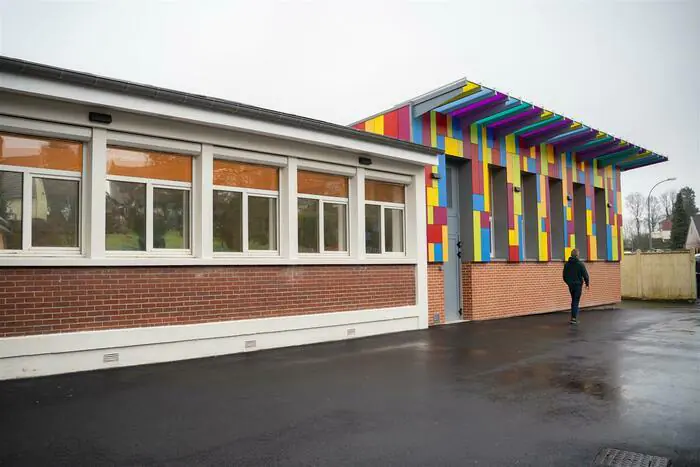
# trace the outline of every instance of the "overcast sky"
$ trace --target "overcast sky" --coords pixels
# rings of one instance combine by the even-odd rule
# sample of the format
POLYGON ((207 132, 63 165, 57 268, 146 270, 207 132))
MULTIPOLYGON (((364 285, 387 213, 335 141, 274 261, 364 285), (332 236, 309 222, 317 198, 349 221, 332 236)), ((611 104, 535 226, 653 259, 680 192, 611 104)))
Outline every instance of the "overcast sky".
POLYGON ((662 189, 691 185, 700 196, 700 0, 674 1, 475 0, 414 2, 369 0, 306 1, 221 0, 177 1, 60 1, 0 0, 0 54, 101 75, 214 96, 339 123, 347 124, 464 76, 668 156, 670 162, 628 172, 623 177, 624 194, 637 190, 645 194, 655 182, 667 177, 678 177, 662 189))

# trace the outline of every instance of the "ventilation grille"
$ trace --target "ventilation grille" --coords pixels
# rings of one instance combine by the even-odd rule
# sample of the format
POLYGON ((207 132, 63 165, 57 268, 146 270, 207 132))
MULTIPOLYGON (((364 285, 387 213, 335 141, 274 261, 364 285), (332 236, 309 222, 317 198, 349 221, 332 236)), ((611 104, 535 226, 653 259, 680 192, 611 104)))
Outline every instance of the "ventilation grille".
POLYGON ((119 362, 119 353, 109 353, 103 355, 103 363, 114 363, 119 362))
POLYGON ((624 467, 668 467, 671 465, 670 460, 666 458, 628 451, 625 451, 612 448, 605 448, 599 452, 594 461, 593 466, 624 467))
POLYGON ((245 349, 252 349, 256 348, 257 344, 256 340, 248 340, 250 341, 245 341, 245 349))
POLYGON ((356 329, 354 328, 350 328, 348 329, 347 330, 347 336, 349 337, 356 336, 356 329))

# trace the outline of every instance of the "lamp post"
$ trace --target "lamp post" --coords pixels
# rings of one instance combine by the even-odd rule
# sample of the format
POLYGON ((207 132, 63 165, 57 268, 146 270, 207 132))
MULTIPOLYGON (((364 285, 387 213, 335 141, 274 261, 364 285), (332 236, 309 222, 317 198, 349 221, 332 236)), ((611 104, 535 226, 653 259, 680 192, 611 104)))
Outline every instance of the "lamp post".
POLYGON ((648 215, 649 235, 649 250, 651 251, 653 247, 652 240, 652 223, 650 205, 650 201, 651 195, 654 189, 659 185, 666 182, 676 180, 676 177, 671 177, 658 182, 651 189, 648 195, 647 200, 648 215))

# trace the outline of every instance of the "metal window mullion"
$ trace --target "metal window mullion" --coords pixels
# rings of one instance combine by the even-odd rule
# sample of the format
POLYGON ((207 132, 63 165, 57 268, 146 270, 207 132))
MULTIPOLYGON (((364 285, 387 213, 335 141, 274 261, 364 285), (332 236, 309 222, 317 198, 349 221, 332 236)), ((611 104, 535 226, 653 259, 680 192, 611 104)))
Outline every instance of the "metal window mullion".
POLYGON ((318 202, 319 221, 319 237, 318 235, 319 243, 319 253, 325 253, 325 243, 324 232, 325 228, 324 221, 325 223, 324 216, 324 201, 320 199, 316 201, 318 202))
POLYGON ((242 231, 242 251, 244 255, 247 255, 249 251, 248 237, 249 233, 248 218, 248 193, 244 191, 242 193, 242 207, 241 211, 242 215, 241 223, 242 231))
POLYGON ((387 209, 383 206, 380 206, 380 254, 385 254, 385 209, 387 209))
POLYGON ((23 190, 22 203, 22 251, 27 251, 31 249, 32 233, 32 214, 33 210, 32 189, 32 176, 28 171, 24 171, 22 175, 23 176, 22 185, 23 190))
POLYGON ((154 226, 153 217, 154 214, 153 203, 154 198, 153 193, 153 186, 149 181, 146 185, 146 251, 150 253, 154 251, 153 244, 153 224, 154 226))

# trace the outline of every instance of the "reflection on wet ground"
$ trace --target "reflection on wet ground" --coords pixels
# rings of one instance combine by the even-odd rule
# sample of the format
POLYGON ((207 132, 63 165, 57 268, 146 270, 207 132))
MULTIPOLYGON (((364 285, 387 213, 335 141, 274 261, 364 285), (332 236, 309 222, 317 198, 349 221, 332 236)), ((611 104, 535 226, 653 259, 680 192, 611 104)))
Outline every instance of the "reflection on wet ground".
POLYGON ((679 465, 700 465, 700 307, 626 303, 622 310, 585 312, 580 327, 569 327, 565 313, 445 326, 425 331, 250 354, 145 367, 0 383, 0 465, 193 465, 197 464, 244 465, 588 465, 603 446, 670 457, 679 465))

